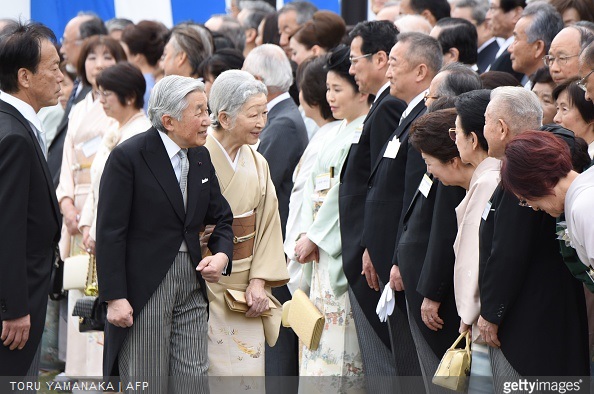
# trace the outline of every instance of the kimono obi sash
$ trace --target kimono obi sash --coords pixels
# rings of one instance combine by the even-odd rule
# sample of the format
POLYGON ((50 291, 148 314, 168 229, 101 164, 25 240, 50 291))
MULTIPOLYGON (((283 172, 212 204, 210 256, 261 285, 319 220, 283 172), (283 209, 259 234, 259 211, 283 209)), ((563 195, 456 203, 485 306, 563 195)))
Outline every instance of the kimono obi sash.
POLYGON ((253 255, 254 244, 256 232, 255 226, 256 222, 256 214, 254 210, 248 215, 242 215, 234 218, 232 226, 234 236, 233 239, 233 261, 247 258, 253 255))

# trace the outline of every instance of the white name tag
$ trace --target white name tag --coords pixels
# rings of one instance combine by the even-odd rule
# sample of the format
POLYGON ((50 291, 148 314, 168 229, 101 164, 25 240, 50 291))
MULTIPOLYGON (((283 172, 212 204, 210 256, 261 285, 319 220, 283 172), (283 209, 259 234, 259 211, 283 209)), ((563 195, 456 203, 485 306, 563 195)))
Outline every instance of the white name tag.
POLYGON ((94 155, 98 150, 101 144, 102 140, 102 136, 97 136, 83 143, 81 148, 84 155, 88 158, 94 155))
POLYGON ((331 183, 331 178, 330 173, 325 173, 317 176, 316 179, 315 191, 320 191, 330 189, 331 183))
POLYGON ((362 133, 363 126, 362 126, 358 128, 357 128, 354 133, 353 135, 352 144, 358 144, 360 140, 362 133))
POLYGON ((433 182, 430 177, 426 174, 425 174, 422 179, 421 181, 418 189, 421 194, 426 198, 427 198, 433 183, 433 182))
POLYGON ((486 221, 489 214, 491 210, 492 204, 489 200, 486 205, 484 210, 482 214, 482 219, 486 221))
POLYGON ((400 146, 400 142, 398 138, 394 137, 395 138, 390 141, 389 141, 385 152, 383 157, 386 158, 395 159, 396 156, 398 152, 400 146))

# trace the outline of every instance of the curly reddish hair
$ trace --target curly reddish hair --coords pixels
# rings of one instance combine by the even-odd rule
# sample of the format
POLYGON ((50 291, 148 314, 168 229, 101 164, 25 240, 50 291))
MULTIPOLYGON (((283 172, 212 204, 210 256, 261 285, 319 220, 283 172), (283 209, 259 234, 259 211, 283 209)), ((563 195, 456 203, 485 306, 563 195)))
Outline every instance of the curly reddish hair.
POLYGON ((503 188, 522 198, 530 200, 538 199, 553 194, 553 189, 561 178, 565 177, 573 168, 569 147, 563 140, 549 132, 529 130, 521 133, 510 141, 506 147, 504 159, 502 159, 501 177, 503 188))

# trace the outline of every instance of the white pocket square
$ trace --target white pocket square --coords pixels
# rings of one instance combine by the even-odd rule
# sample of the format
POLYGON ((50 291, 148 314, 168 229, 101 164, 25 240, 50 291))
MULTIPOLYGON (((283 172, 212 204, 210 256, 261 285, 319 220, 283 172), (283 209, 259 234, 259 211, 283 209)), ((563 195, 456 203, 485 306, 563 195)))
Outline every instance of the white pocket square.
POLYGON ((208 183, 208 178, 204 178, 203 180, 202 178, 202 184, 206 183, 207 181, 208 183))

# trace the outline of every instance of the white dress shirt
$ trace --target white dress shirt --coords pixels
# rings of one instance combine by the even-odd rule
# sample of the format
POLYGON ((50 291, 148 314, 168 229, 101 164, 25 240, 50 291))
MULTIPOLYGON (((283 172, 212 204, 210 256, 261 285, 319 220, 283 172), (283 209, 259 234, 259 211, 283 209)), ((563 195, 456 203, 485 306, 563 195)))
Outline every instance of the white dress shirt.
POLYGON ((44 142, 37 141, 40 142, 40 146, 45 156, 47 157, 47 147, 45 134, 40 120, 32 106, 18 98, 7 93, 1 90, 0 99, 1 99, 8 104, 12 105, 29 123, 35 133, 38 133, 39 137, 44 142))

